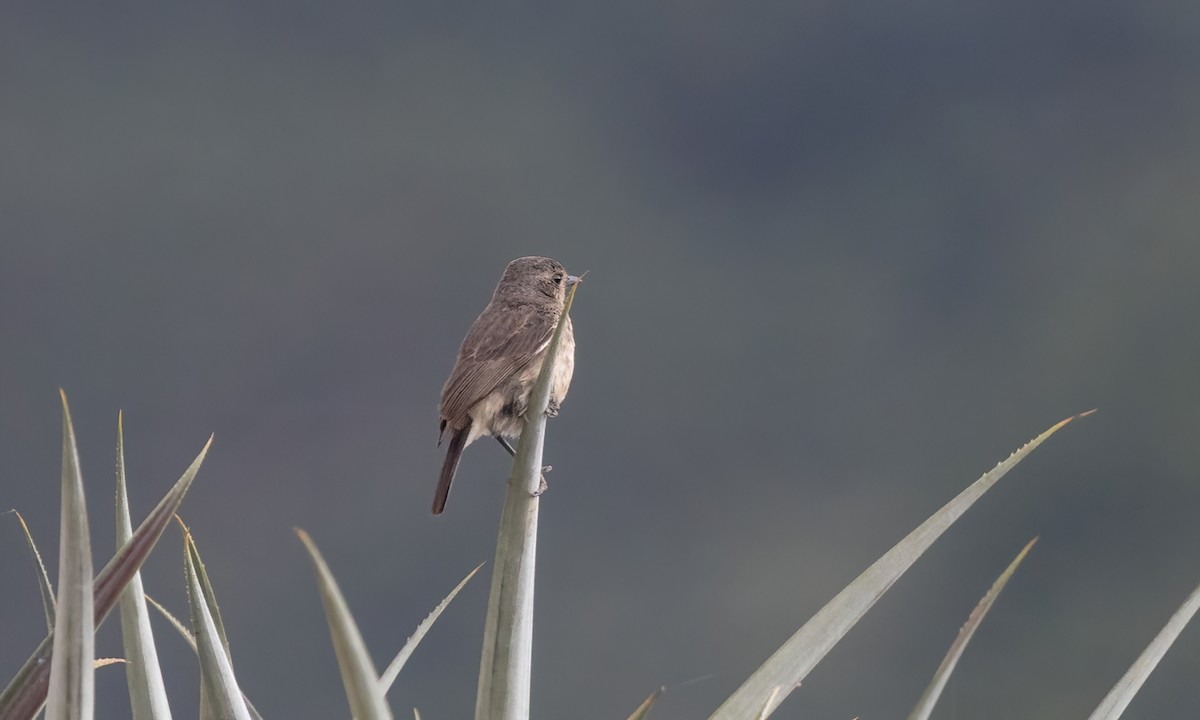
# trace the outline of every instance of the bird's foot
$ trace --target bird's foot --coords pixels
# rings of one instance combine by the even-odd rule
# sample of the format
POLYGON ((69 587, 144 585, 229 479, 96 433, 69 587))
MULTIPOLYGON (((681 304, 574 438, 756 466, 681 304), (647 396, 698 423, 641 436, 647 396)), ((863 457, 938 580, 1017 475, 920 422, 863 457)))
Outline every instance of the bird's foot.
POLYGON ((539 481, 537 489, 530 495, 534 497, 539 497, 549 488, 544 474, 551 472, 553 468, 551 465, 544 465, 541 469, 543 474, 539 476, 539 481))
POLYGON ((550 399, 546 412, 546 417, 556 417, 559 412, 561 405, 559 401, 555 399, 550 399))

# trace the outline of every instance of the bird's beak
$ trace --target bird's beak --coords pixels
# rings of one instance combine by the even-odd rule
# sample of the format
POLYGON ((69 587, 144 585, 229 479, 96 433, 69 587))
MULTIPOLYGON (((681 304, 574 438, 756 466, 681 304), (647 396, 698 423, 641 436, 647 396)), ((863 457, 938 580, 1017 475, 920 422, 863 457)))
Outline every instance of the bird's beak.
POLYGON ((578 283, 582 281, 582 276, 568 275, 566 279, 566 287, 569 288, 578 283))

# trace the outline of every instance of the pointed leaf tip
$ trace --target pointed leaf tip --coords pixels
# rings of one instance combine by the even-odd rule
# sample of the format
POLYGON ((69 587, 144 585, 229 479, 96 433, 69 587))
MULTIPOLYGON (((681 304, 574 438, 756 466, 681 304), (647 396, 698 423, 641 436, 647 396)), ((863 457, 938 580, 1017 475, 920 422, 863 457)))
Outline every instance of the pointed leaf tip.
POLYGON ((1055 429, 1075 420, 1089 416, 1097 412, 1099 408, 1094 408, 1086 411, 1080 412, 1065 419, 1055 426, 1055 429))
POLYGON ((762 700, 777 687, 781 688, 779 698, 780 703, 841 638, 921 555, 988 490, 1024 458, 1074 417, 1061 421, 1025 444, 957 495, 894 546, 832 599, 781 646, 710 716, 710 720, 727 720, 750 717, 762 707, 762 700))
POLYGON ((198 464, 204 460, 213 443, 215 437, 215 433, 211 433, 198 455, 194 461, 194 464, 198 464))
POLYGON ((388 691, 410 656, 440 615, 473 576, 484 566, 482 562, 463 578, 458 584, 434 609, 426 618, 419 623, 416 629, 399 652, 380 677, 379 684, 384 695, 388 691))
POLYGON ((1021 550, 996 580, 970 613, 934 674, 929 684, 908 716, 908 720, 928 720, 943 692, 950 677, 964 653, 967 646, 1000 594, 1039 538, 1034 537, 1021 550))
MULTIPOLYGON (((92 580, 95 624, 99 624, 116 604, 120 593, 159 539, 169 520, 181 503, 199 468, 199 456, 135 531, 131 540, 124 545, 92 580)), ((52 662, 54 633, 44 639, 0 695, 0 718, 31 718, 47 699, 47 686, 52 662)), ((65 401, 65 391, 59 393, 65 401)), ((64 412, 64 421, 70 417, 64 412)))
POLYGON ((65 394, 60 387, 63 406, 63 429, 58 591, 45 710, 47 718, 90 717, 94 701, 94 607, 93 570, 84 490, 75 435, 65 394))
POLYGON ((316 574, 318 587, 352 716, 361 720, 391 720, 392 716, 379 683, 379 677, 358 627, 332 574, 312 539, 303 530, 296 528, 296 533, 306 548, 316 574))

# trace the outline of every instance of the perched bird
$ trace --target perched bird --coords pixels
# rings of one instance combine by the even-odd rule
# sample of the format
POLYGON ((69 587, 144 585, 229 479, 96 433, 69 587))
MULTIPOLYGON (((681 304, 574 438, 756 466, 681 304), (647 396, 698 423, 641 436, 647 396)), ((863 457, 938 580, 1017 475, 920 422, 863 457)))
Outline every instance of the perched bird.
MULTIPOLYGON (((441 395, 439 443, 448 429, 450 437, 432 508, 434 515, 443 512, 463 449, 479 437, 495 436, 510 453, 514 452, 506 439, 520 436, 531 391, 542 367, 550 339, 564 307, 567 289, 580 279, 567 273, 559 262, 546 257, 525 256, 509 262, 490 302, 469 329, 441 395)), ((571 322, 568 316, 555 360, 547 414, 554 417, 567 393, 573 374, 575 345, 571 322)))

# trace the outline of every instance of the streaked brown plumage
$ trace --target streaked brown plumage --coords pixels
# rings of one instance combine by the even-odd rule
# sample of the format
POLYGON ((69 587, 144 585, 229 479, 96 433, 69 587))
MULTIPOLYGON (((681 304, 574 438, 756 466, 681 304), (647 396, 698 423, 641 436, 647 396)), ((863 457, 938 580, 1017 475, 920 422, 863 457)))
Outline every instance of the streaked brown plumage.
MULTIPOLYGON (((462 344, 454 367, 444 386, 440 406, 440 437, 449 430, 450 437, 432 508, 434 515, 443 511, 463 448, 480 437, 516 438, 520 435, 531 389, 541 369, 548 344, 563 307, 567 288, 579 279, 566 273, 562 265, 548 257, 531 256, 514 259, 507 267, 488 305, 472 325, 462 344)), ((574 369, 574 340, 572 326, 568 317, 555 362, 548 414, 555 415, 568 390, 574 369)))

